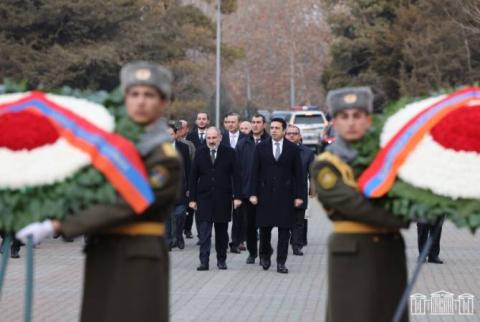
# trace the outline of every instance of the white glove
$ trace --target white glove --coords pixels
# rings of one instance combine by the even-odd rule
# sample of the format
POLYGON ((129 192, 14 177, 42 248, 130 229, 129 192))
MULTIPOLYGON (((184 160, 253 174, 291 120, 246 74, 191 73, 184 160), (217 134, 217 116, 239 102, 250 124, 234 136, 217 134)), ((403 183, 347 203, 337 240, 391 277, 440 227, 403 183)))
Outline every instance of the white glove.
POLYGON ((16 233, 16 238, 25 243, 27 242, 28 236, 32 235, 33 244, 35 245, 39 243, 43 240, 47 238, 52 237, 54 233, 54 228, 51 220, 44 220, 46 221, 33 223, 26 226, 16 233))

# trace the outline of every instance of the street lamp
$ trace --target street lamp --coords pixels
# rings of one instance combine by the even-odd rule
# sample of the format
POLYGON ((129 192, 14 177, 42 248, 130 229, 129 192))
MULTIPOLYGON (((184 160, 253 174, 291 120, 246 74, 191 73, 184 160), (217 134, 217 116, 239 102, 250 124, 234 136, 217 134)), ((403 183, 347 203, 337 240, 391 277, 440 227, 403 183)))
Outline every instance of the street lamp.
POLYGON ((216 38, 216 91, 215 112, 216 114, 215 119, 215 123, 218 128, 220 128, 220 97, 221 65, 221 0, 217 0, 216 23, 217 21, 216 38))

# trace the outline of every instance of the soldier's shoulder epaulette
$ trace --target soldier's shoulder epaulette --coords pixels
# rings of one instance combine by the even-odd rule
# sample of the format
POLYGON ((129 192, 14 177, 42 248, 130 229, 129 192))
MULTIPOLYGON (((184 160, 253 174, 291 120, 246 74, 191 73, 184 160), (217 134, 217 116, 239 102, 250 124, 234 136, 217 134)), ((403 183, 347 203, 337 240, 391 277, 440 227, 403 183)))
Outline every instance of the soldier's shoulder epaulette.
MULTIPOLYGON (((346 163, 342 160, 336 155, 332 153, 327 151, 319 155, 316 159, 316 163, 320 163, 325 162, 334 167, 340 174, 343 182, 349 186, 357 189, 358 185, 355 179, 352 168, 346 163)), ((327 170, 320 171, 317 177, 317 181, 323 180, 332 176, 333 175, 327 172, 326 174, 327 170)))
POLYGON ((178 156, 178 154, 174 147, 173 147, 171 143, 165 142, 166 143, 162 143, 161 146, 162 151, 166 157, 174 157, 178 156))

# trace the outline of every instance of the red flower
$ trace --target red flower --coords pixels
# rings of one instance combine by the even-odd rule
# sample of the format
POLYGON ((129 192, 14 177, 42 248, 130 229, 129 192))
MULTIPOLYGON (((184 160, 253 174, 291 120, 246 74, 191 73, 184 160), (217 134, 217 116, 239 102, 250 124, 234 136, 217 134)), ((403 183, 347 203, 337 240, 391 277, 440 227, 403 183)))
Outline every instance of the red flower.
POLYGON ((2 114, 0 114, 0 148, 7 148, 11 150, 32 150, 41 146, 54 143, 59 137, 59 135, 56 129, 46 117, 29 112, 23 111, 21 112, 17 112, 2 114))

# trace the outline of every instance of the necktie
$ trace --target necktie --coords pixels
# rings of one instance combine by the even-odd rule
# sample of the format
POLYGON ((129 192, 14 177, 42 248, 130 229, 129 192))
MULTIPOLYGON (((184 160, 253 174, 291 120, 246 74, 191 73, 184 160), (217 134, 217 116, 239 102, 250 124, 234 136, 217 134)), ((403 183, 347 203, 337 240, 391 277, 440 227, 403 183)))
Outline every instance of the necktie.
POLYGON ((214 154, 216 154, 216 150, 214 150, 212 149, 210 153, 211 160, 212 164, 214 164, 216 155, 214 154))
POLYGON ((276 158, 274 159, 278 161, 279 158, 281 153, 280 152, 280 144, 281 143, 277 142, 274 144, 276 145, 274 157, 276 158))
POLYGON ((261 143, 260 142, 260 138, 255 138, 255 144, 261 143))
POLYGON ((230 144, 232 148, 235 148, 236 144, 235 145, 236 141, 236 136, 234 135, 233 134, 230 138, 230 144))
POLYGON ((200 134, 200 142, 203 143, 204 139, 204 133, 202 132, 198 133, 200 134))

